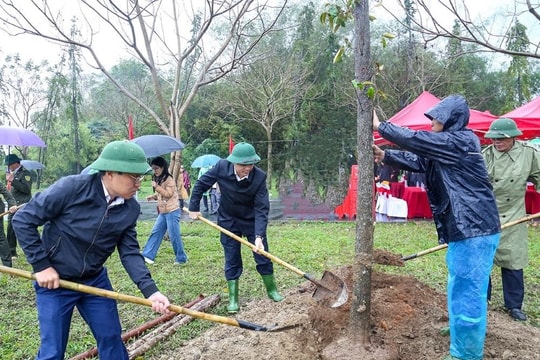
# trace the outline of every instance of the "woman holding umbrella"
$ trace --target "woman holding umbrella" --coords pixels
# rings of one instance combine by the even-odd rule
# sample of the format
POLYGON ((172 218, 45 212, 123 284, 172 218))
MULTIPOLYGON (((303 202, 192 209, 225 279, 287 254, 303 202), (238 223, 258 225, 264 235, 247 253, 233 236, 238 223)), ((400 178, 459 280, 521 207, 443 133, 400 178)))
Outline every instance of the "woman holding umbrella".
POLYGON ((183 244, 180 231, 180 222, 181 210, 179 206, 179 197, 176 182, 168 170, 168 162, 162 157, 156 157, 151 162, 151 166, 154 172, 152 183, 155 194, 148 196, 146 200, 157 200, 159 213, 148 240, 142 252, 146 263, 153 264, 158 251, 166 231, 168 231, 169 236, 175 255, 175 265, 187 264, 188 259, 183 244))

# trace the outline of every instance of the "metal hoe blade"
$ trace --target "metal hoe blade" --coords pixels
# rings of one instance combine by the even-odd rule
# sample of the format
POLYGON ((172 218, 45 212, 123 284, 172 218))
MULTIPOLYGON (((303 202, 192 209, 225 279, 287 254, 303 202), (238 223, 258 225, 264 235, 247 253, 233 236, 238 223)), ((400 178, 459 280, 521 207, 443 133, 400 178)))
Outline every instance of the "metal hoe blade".
POLYGON ((322 303, 333 308, 339 307, 346 303, 348 299, 348 289, 345 283, 336 275, 329 271, 325 271, 322 276, 321 280, 316 283, 317 287, 312 296, 312 298, 318 302, 322 303))
POLYGON ((279 326, 277 324, 271 327, 268 327, 267 331, 270 332, 278 332, 285 331, 293 329, 302 325, 301 323, 297 323, 295 324, 294 324, 279 326))

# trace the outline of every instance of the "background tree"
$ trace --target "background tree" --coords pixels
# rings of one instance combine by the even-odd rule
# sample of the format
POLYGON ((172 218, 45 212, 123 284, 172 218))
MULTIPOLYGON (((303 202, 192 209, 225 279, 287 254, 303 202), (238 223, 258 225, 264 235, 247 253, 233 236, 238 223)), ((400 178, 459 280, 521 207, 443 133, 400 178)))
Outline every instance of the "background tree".
MULTIPOLYGON (((71 83, 70 90, 71 103, 70 110, 72 122, 72 129, 71 134, 73 139, 74 155, 73 171, 77 174, 83 169, 81 165, 81 146, 79 133, 80 115, 80 111, 79 111, 81 99, 79 86, 80 82, 80 74, 81 70, 79 66, 80 58, 80 53, 75 45, 71 44, 70 43, 68 51, 70 74, 71 74, 70 81, 71 83)), ((72 20, 71 36, 75 38, 81 35, 76 26, 76 19, 72 20)))
POLYGON ((302 60, 286 51, 281 51, 257 61, 247 67, 240 73, 230 78, 236 90, 230 93, 228 97, 216 103, 230 116, 239 122, 253 121, 258 124, 263 130, 265 134, 268 184, 271 188, 274 132, 278 123, 286 119, 290 119, 293 113, 298 111, 296 99, 303 96, 309 85, 306 80, 308 72, 302 65, 302 60))
MULTIPOLYGON (((530 81, 528 62, 528 57, 513 55, 505 77, 506 81, 506 105, 505 112, 511 111, 515 108, 520 106, 531 100, 530 81)), ((517 20, 515 24, 510 30, 507 37, 507 49, 518 52, 523 52, 527 50, 529 42, 526 32, 527 28, 517 20)))
MULTIPOLYGON (((100 74, 94 74, 87 81, 86 102, 84 107, 92 126, 100 130, 96 135, 105 143, 117 138, 119 133, 123 138, 127 138, 128 128, 127 118, 132 115, 134 126, 135 136, 160 132, 161 131, 156 123, 147 112, 124 95, 104 76, 100 74), (99 125, 104 123, 106 126, 99 125)), ((158 112, 158 103, 155 95, 151 77, 147 68, 139 62, 132 60, 122 60, 110 69, 111 74, 129 91, 149 105, 154 111, 158 112)))
POLYGON ((453 38, 468 43, 476 44, 488 51, 496 52, 513 56, 521 56, 540 59, 540 44, 533 41, 527 41, 526 46, 518 48, 509 48, 505 46, 508 31, 519 19, 521 23, 540 23, 540 15, 537 4, 533 4, 530 0, 522 2, 509 2, 508 4, 513 6, 513 10, 502 11, 496 16, 488 20, 480 18, 471 19, 471 13, 463 1, 459 0, 437 0, 433 1, 421 0, 415 0, 412 5, 416 11, 416 16, 410 18, 408 23, 402 20, 402 14, 410 5, 410 0, 399 0, 398 4, 402 7, 399 11, 386 7, 385 3, 380 3, 381 7, 404 27, 411 28, 421 36, 426 44, 440 38, 453 38), (447 19, 455 19, 464 30, 458 34, 453 31, 455 24, 447 23, 447 19))
MULTIPOLYGON (((37 126, 37 120, 35 113, 46 107, 47 101, 47 78, 50 74, 51 69, 47 61, 36 63, 32 60, 25 61, 18 54, 5 56, 4 62, 0 67, 0 73, 1 85, 0 89, 2 96, 1 104, 3 117, 2 124, 25 128, 32 130, 36 130, 37 126)), ((23 158, 28 158, 30 147, 11 147, 23 158)))
MULTIPOLYGON (((62 10, 57 3, 49 1, 19 1, 1 0, 0 5, 0 20, 3 24, 4 30, 12 34, 24 33, 62 44, 71 44, 80 48, 89 56, 93 64, 124 94, 147 112, 164 133, 180 138, 181 120, 199 89, 222 78, 246 62, 247 56, 273 27, 287 4, 287 0, 277 2, 248 0, 236 0, 228 2, 213 0, 189 4, 172 1, 157 0, 147 3, 100 0, 79 0, 80 8, 74 16, 85 21, 80 23, 85 29, 80 31, 89 37, 86 41, 76 39, 66 30, 62 21, 62 10), (158 111, 131 92, 104 66, 103 57, 93 41, 97 26, 109 36, 104 41, 121 43, 128 51, 129 55, 148 68, 159 106, 158 111), (193 31, 187 40, 182 30, 187 22, 192 22, 193 31), (164 89, 165 79, 171 83, 164 89), (169 73, 174 77, 168 78, 169 73), (185 68, 187 63, 190 69, 185 68)), ((173 175, 178 178, 180 154, 175 154, 171 162, 173 175)))
MULTIPOLYGON (((349 176, 347 154, 357 152, 356 125, 356 95, 350 80, 355 77, 353 57, 344 57, 341 63, 333 64, 334 55, 339 54, 345 38, 353 36, 353 28, 341 25, 337 34, 320 24, 321 1, 310 2, 281 14, 278 22, 272 23, 272 29, 261 37, 263 26, 256 20, 275 19, 276 13, 269 7, 263 9, 254 3, 242 21, 242 36, 234 35, 228 46, 208 68, 204 67, 218 52, 203 46, 223 44, 229 33, 230 19, 221 18, 226 8, 213 8, 214 19, 209 25, 202 11, 215 2, 208 2, 189 12, 180 5, 176 12, 191 20, 190 26, 183 26, 179 42, 176 34, 160 30, 158 24, 165 24, 164 12, 152 6, 160 4, 169 10, 174 6, 166 1, 156 1, 141 11, 145 29, 153 29, 149 50, 140 43, 144 39, 136 10, 124 19, 119 15, 125 12, 124 4, 117 10, 113 5, 117 2, 106 2, 107 8, 89 9, 85 3, 79 2, 87 19, 82 22, 78 41, 91 47, 72 46, 90 57, 78 59, 95 64, 90 49, 94 51, 98 59, 104 59, 99 44, 104 42, 97 33, 90 41, 82 36, 90 30, 85 23, 98 24, 101 29, 131 25, 133 34, 108 36, 106 42, 118 43, 122 38, 137 40, 124 57, 109 67, 102 63, 110 78, 103 72, 80 72, 78 82, 78 112, 81 160, 65 158, 66 164, 52 164, 57 160, 49 154, 57 141, 65 146, 64 139, 56 139, 55 131, 74 138, 73 130, 68 134, 58 128, 56 121, 73 121, 73 113, 64 102, 69 94, 71 73, 67 60, 54 66, 54 75, 47 76, 48 90, 45 110, 29 116, 39 122, 38 131, 50 145, 39 159, 48 162, 46 172, 51 168, 51 177, 76 172, 77 163, 88 165, 85 152, 92 154, 110 140, 127 137, 127 115, 133 115, 137 135, 164 132, 152 113, 158 116, 173 135, 177 128, 168 107, 175 91, 181 115, 180 137, 187 146, 182 152, 183 161, 188 164, 203 151, 211 150, 221 157, 227 157, 229 134, 236 141, 252 141, 263 158, 260 165, 270 170, 272 181, 283 189, 290 184, 303 183, 306 198, 333 207, 340 203, 347 190, 349 176), (233 111, 227 102, 250 87, 257 89, 258 79, 251 77, 256 84, 242 84, 261 61, 274 61, 281 56, 283 65, 293 56, 297 67, 308 74, 296 88, 288 115, 274 124, 270 142, 264 128, 255 121, 245 121, 247 112, 233 111), (98 19, 96 10, 112 12, 110 26, 98 19), (139 103, 124 94, 110 77, 141 102, 139 103), (248 48, 234 65, 228 61, 248 48), (216 66, 226 64, 231 73, 221 72, 216 66), (83 126, 94 142, 86 143, 83 126), (154 29, 149 26, 153 15, 155 22, 154 29), (161 88, 161 101, 155 87, 161 88), (243 34, 252 34, 252 38, 243 38, 243 34), (208 34, 217 39, 209 42, 208 34), (233 42, 239 50, 233 53, 233 42), (247 18, 255 20, 248 25, 247 18)), ((466 96, 472 109, 501 114, 511 106, 505 98, 510 81, 506 77, 506 64, 482 51, 481 47, 461 40, 465 29, 459 21, 454 22, 452 28, 453 37, 442 37, 428 41, 417 31, 415 22, 421 12, 414 2, 408 1, 406 14, 400 13, 400 21, 376 21, 370 30, 374 39, 370 50, 376 62, 384 67, 376 76, 377 87, 387 96, 378 98, 377 107, 387 119, 415 99, 422 91, 427 90, 440 98, 457 91, 466 96), (382 35, 387 32, 396 33, 396 38, 386 45, 382 35)), ((33 6, 25 16, 30 21, 49 16, 62 26, 62 17, 56 17, 56 2, 47 1, 33 6)), ((540 86, 537 63, 528 60, 527 71, 531 94, 537 93, 540 86)), ((0 15, 18 14, 11 22, 24 20, 12 7, 25 4, 8 4, 0 0, 0 15)), ((63 27, 51 31, 44 21, 34 31, 59 37, 63 27)), ((260 113, 269 106, 253 96, 249 105, 260 113)), ((244 9, 244 3, 236 2, 237 10, 244 9)), ((171 163, 178 164, 180 159, 176 155, 171 163)), ((72 39, 64 39, 67 50, 72 39)), ((6 26, 7 31, 15 31, 14 26, 6 26)), ((103 2, 87 2, 95 6, 103 2)))
POLYGON ((296 87, 291 113, 282 126, 279 132, 281 138, 274 142, 276 150, 272 159, 273 164, 272 168, 281 191, 288 192, 290 185, 302 184, 305 197, 315 204, 324 203, 331 207, 340 203, 346 191, 349 174, 346 161, 348 153, 356 154, 356 100, 350 80, 354 75, 353 59, 345 58, 341 64, 333 64, 333 58, 340 47, 337 36, 326 27, 321 26, 318 14, 322 9, 310 1, 296 13, 289 16, 290 23, 282 27, 290 30, 286 36, 292 41, 281 41, 287 45, 287 50, 305 72, 304 84, 296 87))

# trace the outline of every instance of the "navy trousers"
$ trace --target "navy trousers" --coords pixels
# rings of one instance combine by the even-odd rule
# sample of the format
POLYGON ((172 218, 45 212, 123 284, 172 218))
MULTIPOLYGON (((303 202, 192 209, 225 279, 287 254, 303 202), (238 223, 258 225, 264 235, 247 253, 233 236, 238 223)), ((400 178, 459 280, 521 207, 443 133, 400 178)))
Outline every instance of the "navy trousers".
MULTIPOLYGON (((243 246, 240 242, 222 233, 220 239, 222 245, 224 250, 225 262, 225 267, 224 269, 226 281, 239 279, 243 271, 243 266, 241 254, 241 246, 243 246)), ((268 275, 273 274, 273 263, 267 258, 257 253, 253 252, 253 256, 256 263, 256 268, 260 275, 268 275)), ((254 245, 255 235, 247 236, 248 241, 254 245)), ((265 251, 269 252, 266 237, 263 241, 265 251)), ((241 233, 230 230, 232 232, 241 237, 241 233)))
MULTIPOLYGON (((61 288, 51 290, 41 287, 34 281, 34 287, 36 291, 36 299, 40 331, 41 345, 35 360, 63 360, 67 344, 73 311, 76 306, 82 317, 89 326, 96 341, 100 360, 129 360, 128 354, 121 338, 121 326, 116 301, 103 297, 61 288)), ((105 269, 97 276, 83 283, 86 285, 111 290, 113 290, 105 269)))
MULTIPOLYGON (((505 308, 510 310, 511 309, 521 309, 523 304, 524 296, 524 282, 523 269, 517 270, 513 270, 505 268, 501 268, 502 283, 505 308)), ((488 300, 492 299, 491 298, 491 289, 492 291, 491 277, 490 280, 488 290, 488 300)))

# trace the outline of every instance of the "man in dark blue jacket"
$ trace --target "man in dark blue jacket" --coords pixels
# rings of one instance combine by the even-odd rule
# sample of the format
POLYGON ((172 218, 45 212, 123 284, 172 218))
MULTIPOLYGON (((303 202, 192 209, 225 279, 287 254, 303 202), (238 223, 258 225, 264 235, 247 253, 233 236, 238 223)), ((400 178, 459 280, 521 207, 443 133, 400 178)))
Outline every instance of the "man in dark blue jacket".
MULTIPOLYGON (((261 160, 252 145, 247 143, 237 143, 227 160, 221 160, 212 168, 199 178, 193 188, 189 204, 190 218, 195 219, 200 215, 200 202, 204 192, 208 191, 214 183, 218 184, 221 194, 220 206, 218 208, 218 225, 239 236, 245 236, 250 243, 263 250, 269 251, 266 237, 269 209, 269 195, 266 185, 266 173, 254 165, 261 160)), ((229 295, 229 303, 227 309, 229 313, 235 313, 239 311, 238 300, 238 282, 243 270, 241 254, 241 243, 222 233, 220 239, 224 250, 225 260, 225 277, 228 283, 229 295)), ((273 263, 266 257, 254 252, 254 257, 257 271, 261 274, 269 298, 275 301, 280 301, 284 298, 277 292, 273 271, 273 263)))
POLYGON ((117 248, 124 268, 146 298, 152 301, 152 310, 164 313, 168 312, 169 300, 160 293, 145 264, 137 242, 136 223, 141 209, 134 196, 140 187, 144 175, 151 171, 142 148, 137 144, 126 141, 114 141, 105 146, 100 156, 90 167, 98 172, 91 175, 75 175, 62 178, 42 192, 35 195, 27 204, 17 211, 13 219, 13 225, 21 246, 35 274, 34 283, 41 339, 41 344, 36 359, 64 359, 73 309, 76 307, 83 318, 89 325, 96 339, 100 360, 129 360, 128 354, 121 338, 122 329, 115 300, 66 289, 59 288, 59 280, 64 279, 108 290, 113 290, 104 263, 117 248), (43 225, 41 236, 37 229, 43 225))
POLYGON ((381 123, 374 113, 373 129, 378 130, 380 135, 407 151, 391 150, 382 150, 373 144, 375 160, 398 166, 402 169, 426 174, 427 191, 439 240, 448 244, 446 259, 448 270, 447 294, 450 331, 450 354, 446 359, 478 360, 483 358, 483 350, 487 326, 487 289, 495 253, 500 237, 500 223, 495 199, 478 138, 467 126, 470 114, 468 105, 462 96, 453 95, 446 98, 424 114, 432 123, 432 131, 415 131, 386 122, 381 123))

